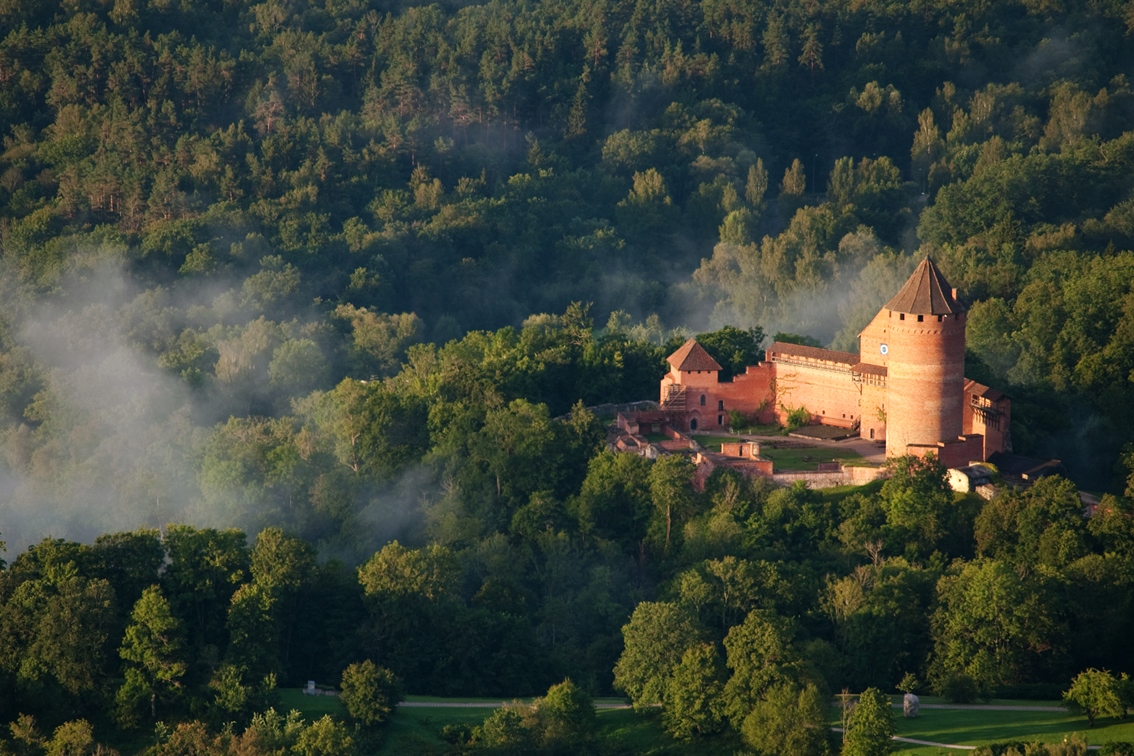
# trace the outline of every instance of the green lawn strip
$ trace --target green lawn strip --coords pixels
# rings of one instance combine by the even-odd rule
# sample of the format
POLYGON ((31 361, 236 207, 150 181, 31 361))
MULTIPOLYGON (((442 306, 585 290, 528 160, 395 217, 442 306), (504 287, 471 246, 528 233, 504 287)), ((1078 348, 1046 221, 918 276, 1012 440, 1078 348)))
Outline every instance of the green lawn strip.
POLYGON ((848 485, 819 489, 819 493, 824 499, 836 504, 853 494, 873 495, 879 492, 884 482, 880 479, 863 485, 848 485))
MULTIPOLYGON (((597 730, 596 735, 604 754, 659 756, 704 754, 708 756, 732 756, 740 746, 734 738, 715 738, 688 743, 672 740, 662 729, 660 712, 637 713, 628 709, 598 709, 596 713, 597 730)), ((491 714, 491 710, 482 708, 438 707, 401 707, 386 729, 379 754, 446 754, 451 747, 442 737, 441 732, 446 725, 463 725, 471 728, 481 724, 491 714)), ((459 699, 416 696, 412 698, 446 703, 463 702, 470 699, 459 699)), ((623 703, 623 698, 596 699, 596 703, 623 703)))
POLYGON ((648 441, 652 443, 657 443, 665 441, 670 440, 670 436, 660 433, 647 433, 642 436, 648 441))
MULTIPOLYGON (((1097 720, 1095 728, 1089 728, 1085 717, 1073 715, 1056 706, 1047 706, 1053 702, 1033 701, 998 700, 990 703, 997 705, 1045 706, 1052 711, 1016 711, 969 709, 922 709, 918 718, 905 719, 899 711, 895 711, 896 735, 938 743, 976 746, 1009 741, 1059 742, 1076 733, 1093 746, 1106 742, 1134 740, 1134 722, 1115 719, 1097 720)), ((897 752, 927 756, 956 752, 935 747, 900 744, 897 752)), ((839 726, 840 711, 837 706, 832 708, 832 726, 839 726)), ((937 702, 941 699, 923 698, 922 702, 937 702)), ((901 700, 899 695, 892 700, 901 700)))
POLYGON ((718 452, 720 451, 722 443, 737 443, 744 440, 737 436, 698 435, 693 437, 702 447, 709 451, 718 452))
MULTIPOLYGON (((481 724, 493 711, 485 708, 435 707, 400 707, 386 727, 382 747, 378 749, 377 754, 441 754, 451 752, 452 746, 442 738, 441 733, 444 725, 464 725, 470 728, 481 724)), ((460 702, 454 699, 443 699, 447 702, 460 702)))
POLYGON ((296 709, 309 721, 319 719, 325 714, 342 717, 346 715, 346 711, 338 696, 312 696, 304 694, 301 689, 278 689, 280 702, 276 709, 285 713, 296 709))
POLYGON ((597 711, 597 729, 596 736, 604 754, 659 756, 681 755, 732 756, 741 748, 740 741, 730 737, 715 737, 686 743, 672 739, 663 731, 660 712, 637 713, 632 710, 608 710, 597 711))
MULTIPOLYGON (((968 705, 981 706, 1013 706, 1046 707, 1061 712, 1065 712, 1059 701, 1045 700, 1010 699, 995 699, 980 700, 968 705)), ((951 703, 942 697, 921 695, 919 699, 921 704, 944 705, 948 706, 963 705, 951 703)), ((903 700, 902 694, 896 694, 891 697, 892 702, 897 705, 901 705, 903 700)))
POLYGON ((764 444, 761 449, 761 455, 771 459, 777 472, 788 471, 815 470, 818 463, 845 460, 851 461, 861 459, 860 455, 848 448, 828 447, 817 447, 802 449, 773 449, 764 444))
POLYGON ((444 697, 421 695, 406 695, 405 702, 434 703, 480 703, 502 705, 507 703, 511 703, 515 700, 526 702, 533 700, 532 697, 516 699, 498 697, 494 698, 490 697, 444 697))

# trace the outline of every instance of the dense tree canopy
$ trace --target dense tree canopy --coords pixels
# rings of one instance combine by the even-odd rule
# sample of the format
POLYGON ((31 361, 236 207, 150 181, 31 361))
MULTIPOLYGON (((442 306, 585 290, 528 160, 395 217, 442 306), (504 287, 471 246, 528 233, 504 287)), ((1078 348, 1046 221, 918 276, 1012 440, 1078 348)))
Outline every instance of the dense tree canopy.
POLYGON ((1060 687, 1086 669, 1134 673, 1134 475, 1134 303, 1134 107, 1131 2, 629 1, 259 3, 8 0, 0 5, 0 516, 10 551, 0 563, 0 715, 23 753, 87 752, 101 727, 170 723, 154 752, 343 754, 370 746, 332 719, 303 724, 273 710, 275 686, 339 680, 368 660, 416 693, 507 696, 547 694, 537 710, 501 709, 460 746, 582 751, 593 746, 587 696, 621 690, 681 739, 716 739, 762 752, 823 753, 822 702, 833 689, 887 689, 912 672, 938 690, 989 694, 1028 685, 1060 687), (1054 477, 989 500, 953 496, 934 461, 896 459, 887 483, 833 495, 717 471, 700 491, 683 456, 644 459, 603 448, 611 405, 656 397, 667 354, 693 333, 732 376, 760 358, 766 335, 855 351, 858 333, 925 254, 932 254, 969 308, 967 374, 1012 395, 1014 449, 1063 459, 1075 482, 1054 477), (1106 493, 1085 513, 1078 487, 1106 493))

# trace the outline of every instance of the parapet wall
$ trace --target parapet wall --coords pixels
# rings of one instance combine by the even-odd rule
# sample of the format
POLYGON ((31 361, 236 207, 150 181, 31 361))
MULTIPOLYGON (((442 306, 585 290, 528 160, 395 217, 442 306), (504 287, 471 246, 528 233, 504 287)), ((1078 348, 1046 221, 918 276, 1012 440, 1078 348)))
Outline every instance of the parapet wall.
POLYGON ((776 473, 772 476, 773 481, 780 485, 790 486, 802 481, 807 487, 815 489, 849 485, 863 485, 883 477, 887 474, 887 469, 880 467, 844 466, 838 471, 799 471, 776 473))

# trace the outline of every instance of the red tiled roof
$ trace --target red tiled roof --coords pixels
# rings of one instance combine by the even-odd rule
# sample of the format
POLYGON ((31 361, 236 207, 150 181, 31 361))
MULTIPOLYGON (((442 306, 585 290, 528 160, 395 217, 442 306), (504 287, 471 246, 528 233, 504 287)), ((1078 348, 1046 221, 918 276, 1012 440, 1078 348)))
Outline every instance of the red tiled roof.
POLYGON ((783 342, 775 342, 767 350, 767 360, 772 360, 774 355, 784 355, 801 357, 819 360, 823 360, 850 365, 854 365, 859 362, 859 355, 850 353, 783 342))
POLYGON ((951 287, 931 259, 926 257, 899 291, 886 305, 886 309, 907 314, 940 315, 963 312, 965 308, 953 296, 951 287))
POLYGON ((675 369, 681 371, 721 371, 721 367, 695 339, 690 338, 680 348, 667 358, 668 363, 675 369))

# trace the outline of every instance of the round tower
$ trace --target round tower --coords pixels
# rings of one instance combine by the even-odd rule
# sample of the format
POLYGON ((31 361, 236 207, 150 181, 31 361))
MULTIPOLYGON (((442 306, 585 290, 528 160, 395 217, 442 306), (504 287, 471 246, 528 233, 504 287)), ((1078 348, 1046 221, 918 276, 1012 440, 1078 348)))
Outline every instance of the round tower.
POLYGON ((884 345, 887 360, 886 447, 888 457, 905 454, 909 446, 934 446, 941 441, 954 441, 962 434, 966 313, 953 290, 932 261, 927 256, 899 292, 886 306, 889 344, 884 345))

